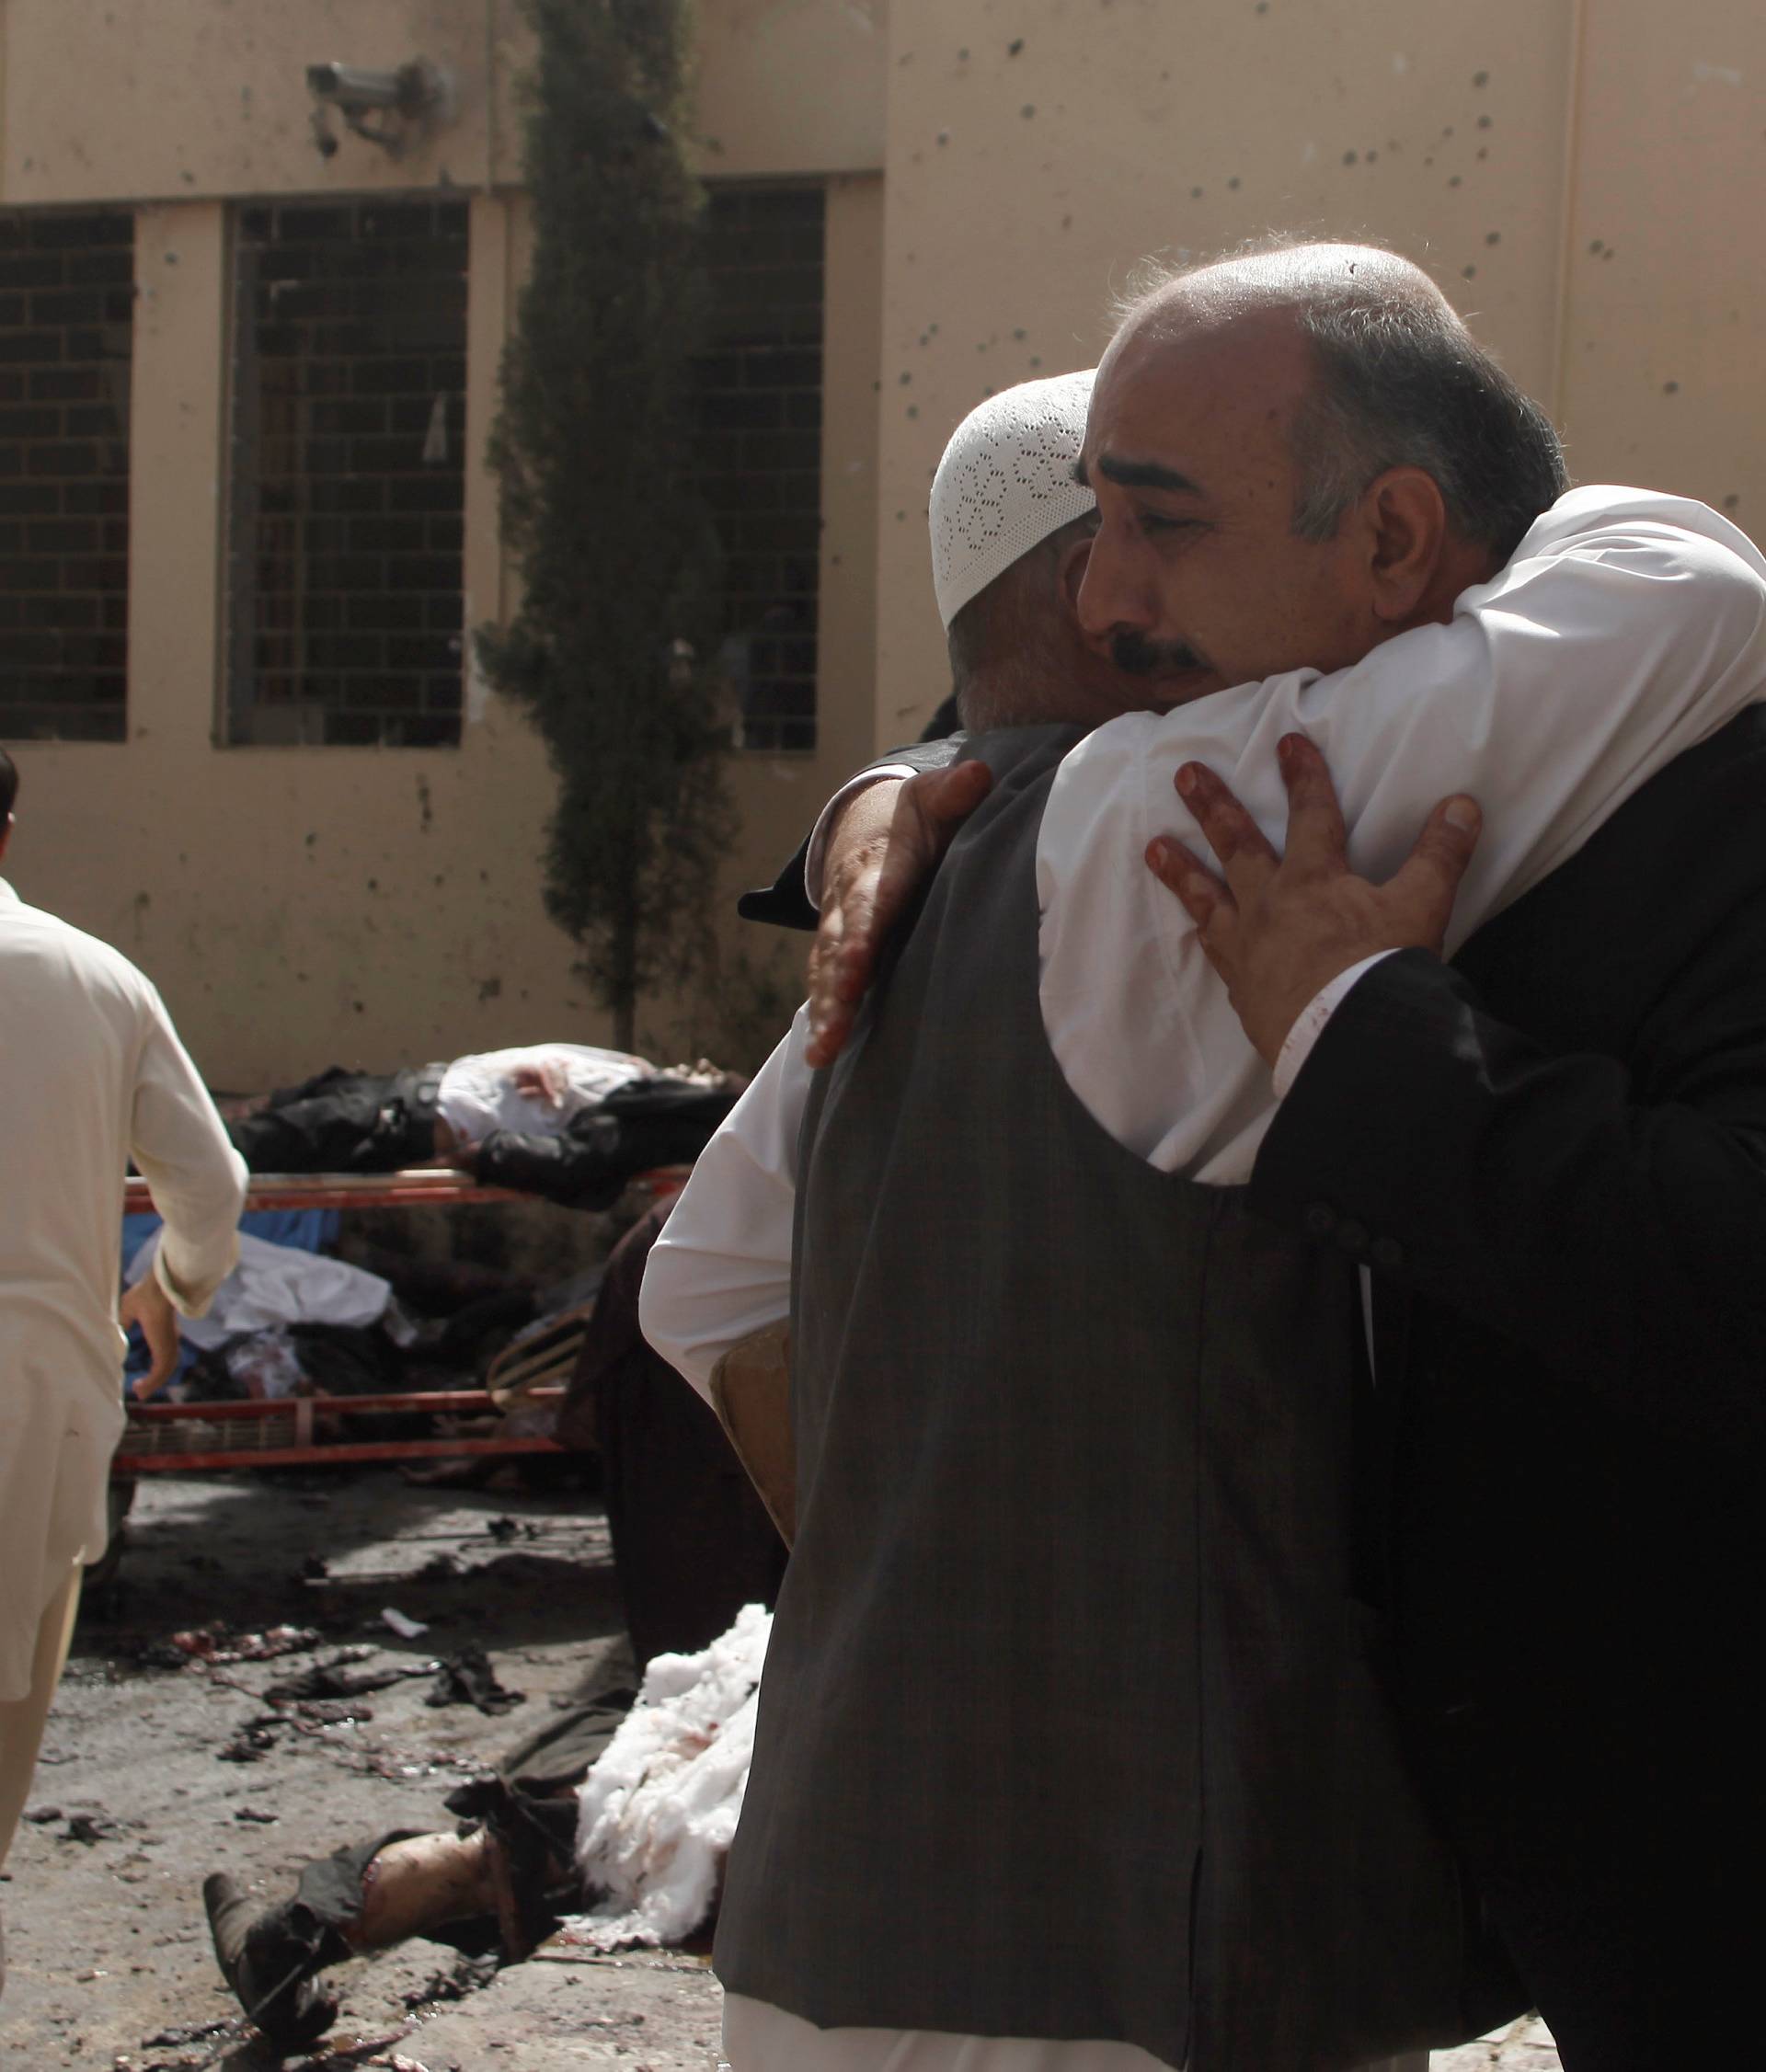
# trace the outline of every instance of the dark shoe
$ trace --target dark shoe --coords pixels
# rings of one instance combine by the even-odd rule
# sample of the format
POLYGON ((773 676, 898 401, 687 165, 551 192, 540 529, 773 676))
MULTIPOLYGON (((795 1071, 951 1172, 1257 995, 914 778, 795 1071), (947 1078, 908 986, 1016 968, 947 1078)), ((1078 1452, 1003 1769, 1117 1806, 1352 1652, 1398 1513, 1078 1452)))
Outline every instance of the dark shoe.
POLYGON ((219 1966, 247 2015, 272 2044, 290 2052, 306 2047, 330 2027, 338 2014, 338 2002, 310 1983, 326 1960, 324 1929, 297 1903, 290 1902, 258 1914, 249 1898, 228 1874, 216 1872, 203 1881, 203 1897, 219 1966))

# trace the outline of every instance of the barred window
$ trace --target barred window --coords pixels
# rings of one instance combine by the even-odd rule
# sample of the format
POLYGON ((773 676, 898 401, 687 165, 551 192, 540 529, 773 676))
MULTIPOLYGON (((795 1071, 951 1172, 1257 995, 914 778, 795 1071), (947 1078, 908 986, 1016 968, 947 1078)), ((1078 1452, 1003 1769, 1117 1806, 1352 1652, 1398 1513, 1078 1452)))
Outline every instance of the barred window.
POLYGON ((403 198, 244 206, 235 216, 226 662, 227 738, 234 742, 451 746, 460 739, 463 671, 465 333, 468 255, 467 209, 463 202, 403 198))
POLYGON ((120 741, 126 733, 130 384, 132 340, 133 219, 125 212, 0 211, 0 737, 120 741))
POLYGON ((695 363, 696 447, 702 487, 711 506, 724 551, 725 634, 718 664, 732 691, 738 746, 772 751, 813 750, 816 740, 817 614, 820 562, 824 201, 820 187, 715 188, 709 200, 709 248, 714 296, 711 344, 695 363))

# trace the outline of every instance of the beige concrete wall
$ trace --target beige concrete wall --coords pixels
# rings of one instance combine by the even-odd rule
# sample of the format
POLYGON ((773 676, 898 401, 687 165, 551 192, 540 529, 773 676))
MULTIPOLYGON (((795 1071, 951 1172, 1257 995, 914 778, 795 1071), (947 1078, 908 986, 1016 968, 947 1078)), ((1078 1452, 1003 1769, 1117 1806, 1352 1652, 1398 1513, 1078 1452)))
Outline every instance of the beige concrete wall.
MULTIPOLYGON (((20 890, 120 944, 157 979, 189 1042, 214 1084, 252 1087, 335 1060, 370 1065, 554 1035, 605 1039, 609 1024, 571 974, 572 946, 544 917, 540 845, 553 790, 541 746, 522 717, 469 671, 463 743, 456 751, 217 747, 227 196, 467 185, 473 190, 465 532, 468 624, 500 616, 516 594, 498 533, 495 484, 481 464, 500 353, 528 253, 522 198, 478 183, 513 174, 517 128, 508 84, 525 60, 514 1, 354 0, 290 8, 263 0, 9 0, 0 17, 0 204, 60 203, 155 198, 140 212, 134 363, 130 738, 125 746, 33 743, 18 750, 28 785, 10 867, 20 890), (311 58, 393 66, 420 52, 455 72, 458 120, 394 160, 348 135, 328 163, 311 146, 303 67, 311 58)), ((731 761, 744 831, 716 899, 773 870, 776 847, 869 746, 875 594, 877 381, 881 223, 880 157, 887 8, 707 0, 703 78, 710 173, 830 174, 822 652, 829 708, 818 754, 731 761), (820 78, 815 120, 793 114, 820 78)), ((657 1001, 643 1024, 657 1047, 718 1037, 717 1002, 657 1001)), ((729 928, 728 991, 751 992, 729 928)))
MULTIPOLYGON (((514 182, 520 163, 519 78, 532 53, 519 0, 4 0, 5 75, 0 90, 0 202, 15 203, 292 192, 324 193, 514 182), (447 116, 414 132, 397 158, 338 128, 338 152, 325 160, 312 142, 305 65, 325 60, 389 69, 421 56, 443 71, 453 89, 447 116)), ((874 172, 882 163, 889 0, 699 0, 696 138, 708 177, 874 172)))
POLYGON ((1093 363, 1108 334, 1107 304, 1145 255, 1203 256, 1274 227, 1380 237, 1425 263, 1526 385, 1543 390, 1552 378, 1571 9, 1533 0, 1488 0, 1480 8, 1417 8, 1407 0, 1117 1, 1106 7, 1038 0, 1005 8, 975 0, 896 0, 892 19, 883 362, 881 594, 900 602, 882 615, 877 737, 899 738, 947 687, 926 571, 924 498, 946 431, 984 394, 1019 380, 1093 363))
POLYGON ((1726 510, 1759 540, 1766 541, 1766 272, 1760 264, 1760 224, 1766 214, 1766 12, 1749 0, 1703 0, 1668 10, 1636 0, 1601 0, 1587 9, 1564 293, 1563 364, 1556 402, 1579 477, 1639 481, 1695 495, 1726 510))
POLYGON ((0 99, 0 200, 9 204, 286 192, 355 192, 513 177, 517 139, 510 101, 511 77, 525 51, 513 0, 6 0, 4 96, 0 99), (313 144, 304 66, 323 60, 390 69, 420 56, 444 70, 453 85, 453 114, 396 157, 341 131, 338 153, 327 161, 313 144))
POLYGON ((710 177, 873 172, 883 166, 889 0, 698 0, 699 50, 695 124, 705 172, 710 177))
MULTIPOLYGON (((697 144, 713 177, 830 176, 820 750, 812 757, 744 757, 732 769, 745 825, 718 892, 769 873, 836 777, 876 745, 912 733, 946 687, 923 530, 927 484, 950 426, 991 387, 1092 361, 1107 334, 1107 303, 1144 254, 1202 255, 1273 226, 1382 237, 1427 264, 1515 372, 1561 415, 1579 476, 1650 480, 1700 495, 1757 527, 1766 512, 1765 282, 1752 258, 1766 160, 1766 17, 1752 0, 1490 0, 1475 10, 1355 0, 702 0, 697 144)), ((458 751, 214 749, 224 206, 229 196, 462 186, 474 193, 468 438, 479 455, 523 250, 513 81, 526 55, 510 0, 3 0, 0 23, 0 204, 143 200, 135 372, 131 740, 126 747, 32 745, 16 872, 22 887, 118 941, 154 969, 212 1074, 238 1085, 338 1058, 378 1061, 547 1032, 602 1033, 541 909, 538 844, 551 783, 526 725, 475 682, 458 751), (353 138, 325 162, 311 146, 303 66, 315 58, 391 65, 421 52, 454 72, 457 118, 395 161, 353 138)), ((467 579, 476 620, 510 604, 490 480, 475 466, 467 491, 467 579)), ((713 1026, 705 1002, 658 1001, 640 1023, 663 1048, 713 1026)), ((737 950, 765 962, 765 940, 729 931, 730 998, 749 988, 737 950)))
MULTIPOLYGON (((218 1085, 252 1087, 335 1060, 372 1065, 565 1033, 592 1041, 605 1027, 571 976, 571 946, 543 917, 538 842, 551 789, 538 739, 501 701, 474 689, 459 750, 215 746, 225 213, 217 202, 146 209, 137 238, 138 313, 132 390, 132 421, 130 741, 117 745, 30 743, 17 751, 26 784, 9 869, 19 890, 120 945, 158 980, 197 1059, 218 1085)), ((507 322, 510 201, 481 196, 473 200, 468 442, 478 456, 494 406, 495 355, 507 322)), ((502 582, 493 484, 479 465, 468 473, 465 578, 471 618, 488 615, 502 582)))
POLYGON ((923 498, 946 430, 990 386, 1091 362, 1107 334, 1107 303, 1142 255, 1202 256, 1272 228, 1379 237, 1425 264, 1521 382, 1550 403, 1565 426, 1577 478, 1640 481, 1696 494, 1760 530, 1766 520, 1766 387, 1760 382, 1766 284, 1753 256, 1766 174, 1766 14, 1748 0, 1699 0, 1668 10, 1641 0, 1489 0, 1478 8, 1418 8, 1401 0, 1115 0, 1102 6, 1051 0, 896 0, 891 27, 881 450, 883 616, 876 737, 898 739, 943 687, 942 648, 924 575, 923 498))

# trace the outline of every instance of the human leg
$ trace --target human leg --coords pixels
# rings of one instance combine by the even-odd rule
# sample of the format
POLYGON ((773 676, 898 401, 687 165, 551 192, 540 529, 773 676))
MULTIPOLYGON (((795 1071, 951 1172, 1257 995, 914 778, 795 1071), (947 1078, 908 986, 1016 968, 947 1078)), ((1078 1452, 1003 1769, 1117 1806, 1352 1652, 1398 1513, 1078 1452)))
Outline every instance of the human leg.
MULTIPOLYGON (((32 1658, 30 1688, 23 1699, 0 1703, 0 1865, 4 1865, 29 1795, 47 1718, 65 1660, 79 1602, 82 1567, 75 1562, 60 1589, 40 1618, 32 1658)), ((4 1929, 0 1924, 0 1991, 4 1991, 6 1975, 4 1929)))
POLYGON ((48 1714, 63 1667, 78 1607, 82 1569, 76 1561, 40 1619, 32 1660, 30 1690, 19 1700, 0 1703, 0 1866, 4 1863, 28 1798, 48 1714))
POLYGON ((523 1958, 553 1918, 545 1902, 571 1874, 569 1843, 575 1797, 554 1807, 527 1800, 491 1780, 480 1788, 483 1818, 464 1832, 415 1835, 400 1830, 344 1848, 302 1867, 292 1896, 267 1906, 221 1872, 204 1881, 204 1896, 218 1963, 246 2012, 271 2040, 288 2048, 310 2043, 336 2019, 336 2002, 313 1984, 321 1971, 351 1956, 370 1954, 419 1934, 474 1954, 498 1950, 506 1963, 523 1958))

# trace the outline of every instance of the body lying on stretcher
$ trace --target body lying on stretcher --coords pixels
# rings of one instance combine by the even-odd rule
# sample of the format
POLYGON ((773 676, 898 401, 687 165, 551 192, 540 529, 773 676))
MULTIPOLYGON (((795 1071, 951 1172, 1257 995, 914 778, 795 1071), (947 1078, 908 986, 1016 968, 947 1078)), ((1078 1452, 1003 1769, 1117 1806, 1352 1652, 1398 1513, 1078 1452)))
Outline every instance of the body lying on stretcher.
POLYGON ((634 1173, 694 1160, 740 1090, 740 1081, 705 1063, 661 1070, 640 1057, 587 1046, 556 1043, 470 1055, 384 1074, 354 1072, 333 1067, 302 1082, 223 1107, 230 1135, 254 1173, 384 1173, 442 1160, 487 1185, 537 1195, 566 1206, 592 1209, 609 1208, 634 1173))

